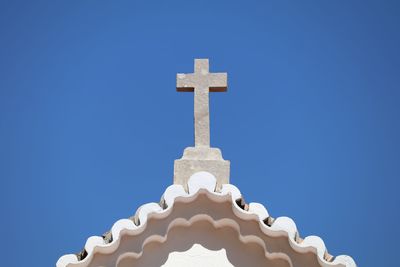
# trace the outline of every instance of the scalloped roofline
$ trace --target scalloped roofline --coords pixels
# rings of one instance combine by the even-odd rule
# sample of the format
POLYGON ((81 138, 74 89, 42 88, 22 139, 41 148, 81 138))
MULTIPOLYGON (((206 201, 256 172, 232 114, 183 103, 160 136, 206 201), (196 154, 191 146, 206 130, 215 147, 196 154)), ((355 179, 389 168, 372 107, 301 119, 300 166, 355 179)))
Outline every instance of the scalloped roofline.
POLYGON ((133 219, 122 219, 113 224, 109 240, 99 236, 93 236, 88 238, 84 248, 83 259, 78 259, 77 254, 70 254, 60 257, 56 265, 57 267, 88 266, 98 250, 105 254, 110 254, 118 249, 121 239, 124 234, 135 234, 143 232, 146 228, 149 215, 159 215, 160 218, 167 216, 172 212, 176 200, 185 201, 190 204, 201 192, 206 192, 209 197, 217 203, 225 199, 229 198, 232 204, 233 213, 240 219, 247 220, 251 217, 257 217, 262 231, 267 235, 274 237, 282 234, 286 235, 291 248, 296 252, 305 253, 311 251, 316 255, 320 266, 335 266, 356 267, 356 264, 350 256, 342 255, 335 257, 329 255, 322 239, 317 236, 309 236, 302 239, 293 220, 287 217, 280 217, 273 219, 269 214, 266 208, 261 203, 253 203, 245 204, 238 188, 230 184, 223 184, 220 190, 216 190, 217 186, 217 180, 213 175, 207 172, 197 172, 191 176, 188 182, 188 192, 186 192, 183 186, 175 184, 170 186, 165 190, 160 203, 148 203, 143 205, 137 210, 133 219))

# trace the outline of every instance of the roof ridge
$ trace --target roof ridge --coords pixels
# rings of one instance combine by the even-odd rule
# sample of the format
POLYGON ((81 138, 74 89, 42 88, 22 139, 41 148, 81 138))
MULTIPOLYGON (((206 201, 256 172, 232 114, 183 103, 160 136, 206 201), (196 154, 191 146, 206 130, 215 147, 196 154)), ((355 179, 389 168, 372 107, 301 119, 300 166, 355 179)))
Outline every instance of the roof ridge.
POLYGON ((161 216, 167 216, 172 211, 176 198, 189 202, 197 197, 200 192, 206 191, 213 200, 219 201, 223 198, 230 197, 231 199, 233 212, 238 218, 245 219, 250 215, 257 216, 262 231, 267 235, 272 235, 283 232, 288 236, 289 243, 293 250, 300 252, 308 252, 310 248, 315 251, 321 266, 329 266, 342 265, 346 267, 356 267, 356 264, 350 256, 343 255, 335 257, 329 255, 322 239, 317 236, 309 236, 302 239, 293 220, 288 217, 279 217, 275 219, 270 216, 266 208, 261 203, 252 203, 246 204, 239 190, 236 186, 229 184, 223 184, 220 190, 216 190, 217 182, 214 176, 207 172, 199 172, 192 175, 188 182, 188 192, 186 192, 183 186, 175 184, 168 187, 165 191, 161 199, 160 203, 147 203, 138 208, 135 215, 132 219, 122 219, 117 221, 113 226, 107 243, 104 237, 96 236, 89 237, 86 243, 80 258, 74 254, 63 255, 57 262, 56 267, 65 267, 70 264, 73 266, 78 264, 84 266, 86 266, 81 264, 89 263, 95 252, 98 248, 105 248, 109 251, 113 251, 118 248, 120 241, 121 234, 126 231, 143 231, 146 227, 146 223, 149 215, 155 213, 161 216))

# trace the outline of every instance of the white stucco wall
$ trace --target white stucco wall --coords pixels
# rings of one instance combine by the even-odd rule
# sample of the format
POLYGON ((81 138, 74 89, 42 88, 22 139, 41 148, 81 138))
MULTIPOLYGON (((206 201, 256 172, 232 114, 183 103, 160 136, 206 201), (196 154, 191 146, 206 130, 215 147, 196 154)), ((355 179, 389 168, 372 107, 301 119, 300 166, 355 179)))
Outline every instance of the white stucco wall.
POLYGON ((210 250, 206 248, 199 244, 194 244, 189 250, 182 252, 174 252, 170 253, 166 262, 166 263, 160 267, 205 267, 203 266, 212 267, 235 267, 229 261, 227 257, 225 249, 223 249, 216 251, 210 250))

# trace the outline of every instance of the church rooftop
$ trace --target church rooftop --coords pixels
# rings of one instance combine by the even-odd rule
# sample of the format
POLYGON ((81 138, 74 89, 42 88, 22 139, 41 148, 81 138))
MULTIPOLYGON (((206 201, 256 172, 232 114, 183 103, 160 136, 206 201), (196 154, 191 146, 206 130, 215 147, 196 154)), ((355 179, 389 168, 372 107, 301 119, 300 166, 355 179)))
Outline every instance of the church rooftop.
POLYGON ((246 203, 238 188, 229 183, 230 169, 230 162, 223 159, 220 149, 210 147, 209 104, 209 92, 222 92, 227 90, 227 73, 209 73, 209 63, 207 59, 195 59, 194 73, 177 75, 177 90, 181 92, 194 92, 195 145, 185 149, 181 159, 175 160, 174 167, 174 184, 167 188, 159 203, 149 203, 141 206, 133 217, 117 221, 109 232, 101 236, 93 236, 88 239, 81 253, 62 256, 57 263, 57 267, 118 266, 161 266, 171 252, 187 250, 196 243, 215 250, 225 249, 228 257, 234 266, 305 266, 309 267, 318 266, 356 267, 353 258, 344 255, 335 257, 329 254, 322 239, 316 236, 301 237, 293 220, 287 217, 272 218, 261 203, 246 203))
MULTIPOLYGON (((283 266, 280 261, 290 264, 286 266, 305 266, 309 267, 318 266, 356 267, 355 263, 351 257, 343 255, 335 257, 329 254, 322 239, 316 236, 301 237, 293 220, 287 217, 272 218, 262 203, 246 203, 238 188, 230 184, 224 184, 218 191, 216 178, 212 174, 205 172, 197 172, 188 181, 188 192, 180 185, 172 185, 167 188, 159 203, 149 203, 141 206, 133 217, 117 221, 110 230, 111 235, 108 239, 103 236, 93 236, 88 239, 82 253, 65 255, 58 260, 56 267, 116 266, 116 262, 128 261, 130 266, 136 266, 138 262, 145 263, 151 261, 144 250, 167 244, 167 240, 177 227, 189 228, 193 225, 204 223, 198 228, 189 231, 198 231, 208 223, 208 227, 218 229, 230 229, 231 235, 236 235, 238 240, 246 246, 251 243, 264 251, 265 257, 257 258, 258 266, 283 266), (121 255, 128 255, 126 259, 121 255)), ((196 234, 196 240, 192 240, 190 235, 186 230, 185 239, 190 242, 201 242, 196 234)), ((229 258, 239 267, 234 262, 240 260, 229 258)), ((168 255, 161 255, 162 260, 168 255)), ((218 237, 217 231, 213 236, 218 237)), ((247 257, 243 253, 240 257, 247 257)), ((144 264, 143 266, 157 266, 144 264)), ((173 250, 177 249, 175 243, 173 250)), ((210 243, 216 243, 215 239, 210 243)), ((166 249, 160 249, 160 253, 166 249)))

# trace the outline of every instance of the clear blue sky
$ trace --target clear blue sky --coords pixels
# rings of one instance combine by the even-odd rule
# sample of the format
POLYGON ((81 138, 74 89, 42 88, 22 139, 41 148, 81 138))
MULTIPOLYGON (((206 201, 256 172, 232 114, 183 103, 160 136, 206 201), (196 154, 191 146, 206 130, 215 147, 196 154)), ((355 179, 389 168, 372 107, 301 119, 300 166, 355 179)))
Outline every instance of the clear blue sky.
POLYGON ((397 266, 400 211, 400 119, 400 5, 399 1, 332 0, 310 1, 153 1, 52 1, 3 1, 0 5, 0 194, 2 266, 54 266, 59 256, 80 251, 89 236, 103 234, 118 219, 131 216, 141 204, 159 200, 165 188, 172 183, 173 160, 180 157, 184 148, 193 144, 193 94, 175 92, 175 76, 177 72, 192 72, 194 57, 209 57, 211 71, 228 71, 229 92, 211 94, 211 144, 222 149, 225 158, 231 160, 231 182, 240 188, 247 201, 262 202, 274 217, 288 216, 294 219, 302 236, 314 234, 322 236, 331 254, 349 254, 362 266, 397 266))

